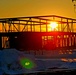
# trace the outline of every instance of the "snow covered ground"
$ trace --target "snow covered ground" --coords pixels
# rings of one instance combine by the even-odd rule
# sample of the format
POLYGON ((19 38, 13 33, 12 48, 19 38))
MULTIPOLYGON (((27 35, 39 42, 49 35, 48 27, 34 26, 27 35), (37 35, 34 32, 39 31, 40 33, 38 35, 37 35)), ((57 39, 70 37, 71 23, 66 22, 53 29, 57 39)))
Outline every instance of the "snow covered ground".
POLYGON ((19 51, 15 49, 3 49, 5 50, 0 50, 0 75, 7 74, 11 74, 9 75, 14 74, 24 74, 25 72, 25 74, 29 73, 33 73, 37 71, 46 70, 49 68, 63 68, 72 69, 76 69, 76 62, 64 62, 60 59, 38 59, 34 57, 34 55, 27 54, 24 52, 19 51))

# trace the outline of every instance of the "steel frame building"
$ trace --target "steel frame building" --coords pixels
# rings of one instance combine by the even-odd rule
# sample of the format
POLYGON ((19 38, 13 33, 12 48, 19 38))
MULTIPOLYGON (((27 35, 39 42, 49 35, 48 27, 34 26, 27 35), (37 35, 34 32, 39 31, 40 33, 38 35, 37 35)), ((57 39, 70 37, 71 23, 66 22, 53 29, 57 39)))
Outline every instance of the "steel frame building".
POLYGON ((0 41, 1 43, 0 43, 0 47, 2 50, 3 48, 16 48, 16 45, 17 47, 21 46, 21 44, 25 44, 23 42, 19 42, 19 40, 25 38, 24 40, 27 39, 27 40, 25 41, 26 42, 27 48, 23 48, 24 46, 21 47, 21 48, 17 48, 23 50, 23 49, 27 49, 27 50, 36 50, 37 48, 38 50, 45 50, 46 49, 46 50, 51 50, 51 49, 62 49, 63 51, 64 49, 69 49, 70 50, 70 49, 76 49, 76 19, 72 19, 72 18, 66 18, 66 17, 62 17, 62 16, 56 16, 56 15, 47 15, 48 16, 16 17, 16 18, 2 18, 0 19, 0 41), (49 24, 50 24, 50 22, 57 22, 58 23, 58 26, 57 29, 52 30, 51 28, 49 29, 49 24), (12 44, 12 42, 17 40, 17 42, 15 42, 12 44), (30 47, 31 46, 31 44, 34 44, 32 46, 34 46, 34 47, 30 47), (40 42, 37 44, 37 42, 39 41, 40 38, 40 42), (22 37, 17 40, 18 37, 22 37), (8 39, 12 39, 9 42, 8 39), (13 39, 13 38, 16 38, 16 40, 13 39), (52 45, 55 46, 52 48, 52 45), (22 43, 19 45, 18 43, 22 43), (14 43, 15 43, 15 46, 14 46, 14 43), (24 35, 25 37, 23 37, 24 35), (36 41, 37 39, 38 41, 36 41), (35 45, 36 43, 37 45, 35 45), (30 48, 28 49, 28 47, 30 48), (35 49, 34 47, 36 47, 35 49), (29 36, 27 37, 27 36, 29 36), (28 37, 30 37, 28 38, 28 37), (33 38, 31 39, 31 38, 33 38), (35 38, 37 38, 35 39, 35 38), (39 37, 38 37, 39 36, 39 37), (31 41, 32 40, 32 41, 31 41), (35 42, 34 41, 35 41, 35 42), (18 42, 18 43, 17 42, 18 42), (34 43, 33 43, 34 42, 34 43), (28 44, 28 45, 27 45, 28 44), (30 45, 29 44, 30 44, 30 45), (28 46, 29 45, 29 46, 28 46), (23 49, 22 48, 23 48, 23 49))
POLYGON ((76 19, 68 18, 54 15, 49 15, 47 16, 38 16, 28 17, 24 17, 10 18, 4 18, 0 19, 0 32, 29 32, 27 31, 32 32, 37 32, 39 31, 36 31, 35 26, 40 26, 39 33, 40 32, 44 32, 42 31, 42 27, 41 27, 43 24, 45 28, 45 32, 48 32, 48 25, 51 21, 55 21, 59 23, 57 24, 60 24, 60 28, 59 26, 57 31, 66 32, 75 32, 75 30, 74 26, 75 28, 74 24, 76 23, 76 19))

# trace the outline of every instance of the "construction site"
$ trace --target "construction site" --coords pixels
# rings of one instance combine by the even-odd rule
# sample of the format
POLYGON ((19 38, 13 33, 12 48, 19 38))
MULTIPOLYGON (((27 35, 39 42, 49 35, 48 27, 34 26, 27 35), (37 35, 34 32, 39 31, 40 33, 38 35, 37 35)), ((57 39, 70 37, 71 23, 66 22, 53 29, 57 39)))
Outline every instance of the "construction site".
POLYGON ((6 18, 0 19, 0 27, 1 25, 0 30, 0 49, 9 48, 13 48, 23 51, 23 50, 30 51, 32 50, 35 51, 41 50, 39 51, 48 50, 46 51, 51 50, 63 50, 61 51, 66 50, 67 52, 67 50, 69 51, 75 49, 76 49, 76 25, 75 27, 76 23, 76 19, 68 18, 60 16, 53 15, 50 15, 46 16, 41 16, 25 17, 10 18, 6 18), (55 28, 54 26, 55 24, 55 28))

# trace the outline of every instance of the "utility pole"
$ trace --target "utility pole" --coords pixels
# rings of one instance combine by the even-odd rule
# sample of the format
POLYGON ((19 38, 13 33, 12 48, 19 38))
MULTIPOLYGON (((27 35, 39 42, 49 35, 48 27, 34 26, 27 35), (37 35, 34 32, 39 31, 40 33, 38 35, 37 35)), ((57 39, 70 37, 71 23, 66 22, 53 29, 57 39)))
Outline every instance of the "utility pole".
POLYGON ((76 0, 72 0, 72 2, 74 6, 74 10, 76 13, 76 0))

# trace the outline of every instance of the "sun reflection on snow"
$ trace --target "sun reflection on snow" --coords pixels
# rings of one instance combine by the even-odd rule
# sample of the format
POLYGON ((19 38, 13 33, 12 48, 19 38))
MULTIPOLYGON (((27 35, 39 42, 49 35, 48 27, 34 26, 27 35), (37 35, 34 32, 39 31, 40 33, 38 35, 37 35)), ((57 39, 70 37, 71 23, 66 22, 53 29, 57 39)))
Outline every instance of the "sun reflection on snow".
POLYGON ((76 62, 76 58, 72 59, 68 58, 69 59, 65 58, 60 59, 65 62, 76 62))

